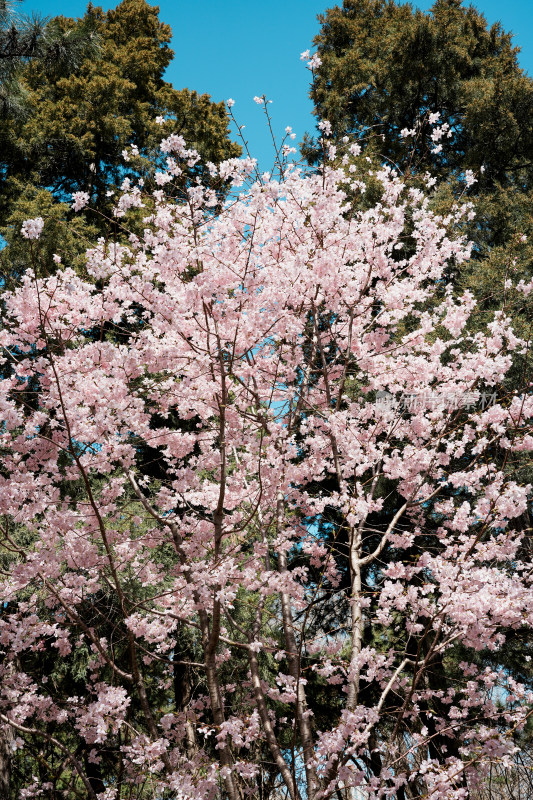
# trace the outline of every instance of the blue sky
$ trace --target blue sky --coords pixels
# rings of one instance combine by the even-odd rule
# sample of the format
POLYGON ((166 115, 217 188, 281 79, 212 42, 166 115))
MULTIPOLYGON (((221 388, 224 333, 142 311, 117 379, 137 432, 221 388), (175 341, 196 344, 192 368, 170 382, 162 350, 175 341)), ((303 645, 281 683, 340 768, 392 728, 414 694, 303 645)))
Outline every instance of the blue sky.
MULTIPOLYGON (((312 130, 314 125, 308 93, 309 74, 299 58, 300 53, 311 46, 313 36, 319 31, 316 15, 335 4, 328 0, 196 0, 160 0, 160 19, 172 26, 175 57, 165 77, 177 88, 185 87, 208 93, 217 101, 232 97, 235 101, 234 112, 240 123, 246 126, 243 132, 249 141, 252 155, 258 157, 264 170, 270 167, 272 152, 269 137, 261 110, 253 101, 253 96, 265 94, 273 101, 270 107, 276 132, 282 132, 286 125, 292 126, 299 141, 306 130, 312 130)), ((474 5, 483 12, 490 24, 500 20, 504 29, 515 34, 514 43, 522 49, 519 63, 529 74, 533 76, 533 0, 478 0, 474 5)), ((34 10, 48 16, 58 15, 79 16, 83 14, 87 3, 81 0, 25 0, 21 7, 26 12, 34 10)), ((425 10, 432 6, 431 0, 420 0, 411 4, 425 10)), ((107 9, 118 3, 93 1, 107 9)))

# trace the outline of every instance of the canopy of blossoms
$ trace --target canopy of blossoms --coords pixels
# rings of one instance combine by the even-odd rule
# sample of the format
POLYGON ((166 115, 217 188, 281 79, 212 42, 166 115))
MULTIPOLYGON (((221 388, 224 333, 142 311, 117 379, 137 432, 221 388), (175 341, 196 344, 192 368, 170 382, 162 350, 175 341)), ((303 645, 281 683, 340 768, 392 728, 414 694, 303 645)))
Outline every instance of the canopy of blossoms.
MULTIPOLYGON (((533 697, 501 668, 481 667, 476 655, 505 648, 506 632, 532 625, 531 563, 525 559, 518 519, 527 509, 529 488, 508 468, 533 450, 531 388, 508 394, 501 387, 527 344, 514 334, 504 306, 481 329, 468 326, 476 302, 470 293, 454 295, 446 272, 471 256, 457 232, 470 206, 457 204, 445 218, 433 213, 426 192, 408 186, 388 167, 371 177, 382 186, 378 203, 358 207, 366 176, 332 161, 310 175, 286 165, 278 178, 257 175, 251 159, 210 166, 211 174, 241 189, 222 204, 214 191, 196 183, 173 200, 168 190, 197 157, 177 135, 162 142, 169 164, 152 196, 127 180, 115 214, 126 230, 130 209, 145 215, 143 232, 101 243, 87 253, 86 278, 61 265, 47 278, 35 262, 16 290, 3 296, 0 397, 0 519, 7 554, 0 578, 0 722, 13 733, 15 749, 36 738, 60 752, 71 789, 92 800, 146 797, 196 799, 263 797, 310 798, 463 798, 491 763, 511 761, 533 697), (70 697, 59 692, 33 654, 53 651, 67 663, 84 647, 90 654, 86 679, 70 697), (465 657, 445 686, 433 677, 458 647, 465 657), (96 782, 93 771, 112 753, 116 766, 96 782)), ((23 230, 37 255, 43 220, 28 220, 23 230)), ((33 782, 23 791, 31 798, 47 788, 33 782)))

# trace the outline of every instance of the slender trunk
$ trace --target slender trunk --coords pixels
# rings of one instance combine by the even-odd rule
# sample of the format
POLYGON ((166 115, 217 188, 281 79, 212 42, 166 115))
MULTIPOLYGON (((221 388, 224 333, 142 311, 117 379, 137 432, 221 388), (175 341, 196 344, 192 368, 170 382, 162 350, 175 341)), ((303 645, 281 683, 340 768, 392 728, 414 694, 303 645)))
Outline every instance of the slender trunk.
MULTIPOLYGON (((250 670, 255 701, 273 760, 284 780, 292 800, 296 800, 297 790, 293 776, 283 756, 269 715, 264 692, 261 683, 257 655, 253 650, 249 650, 250 670)), ((250 644, 259 637, 263 612, 265 603, 264 597, 259 601, 256 611, 255 619, 249 639, 250 644)), ((268 550, 268 543, 265 531, 263 527, 263 519, 260 507, 258 507, 258 517, 262 528, 261 535, 262 542, 266 549, 264 558, 266 571, 270 571, 270 558, 268 550)), ((264 793, 264 786, 261 780, 261 797, 264 793)))
MULTIPOLYGON (((189 668, 182 664, 174 663, 173 668, 173 679, 176 709, 182 713, 186 713, 186 709, 191 697, 191 688, 189 672, 189 668)), ((197 745, 194 727, 188 718, 185 724, 186 738, 186 749, 188 758, 192 759, 197 751, 197 745)))
MULTIPOLYGON (((217 674, 215 657, 219 634, 220 622, 220 603, 215 601, 213 610, 212 629, 210 630, 208 614, 204 608, 199 608, 199 618, 205 665, 207 683, 214 723, 219 728, 225 720, 217 674)), ((144 496, 135 480, 134 474, 130 473, 129 478, 132 486, 137 496, 151 515, 163 525, 167 526, 171 532, 176 553, 182 565, 187 563, 187 556, 183 549, 181 537, 176 523, 161 517, 144 496)), ((239 800, 240 794, 232 771, 233 763, 230 747, 226 744, 220 749, 220 759, 222 766, 228 768, 228 773, 224 778, 224 784, 229 800, 239 800)), ((217 550, 221 539, 220 530, 221 520, 215 517, 215 546, 217 550)), ((201 601, 193 585, 193 593, 196 602, 200 605, 201 601)), ((187 582, 192 583, 188 570, 184 575, 187 582)), ((218 504, 223 506, 223 495, 218 504)))
POLYGON ((9 724, 0 723, 0 800, 10 800, 11 772, 11 756, 12 750, 13 732, 9 724))
MULTIPOLYGON (((200 614, 200 619, 202 630, 202 637, 204 640, 204 651, 206 654, 206 677, 214 723, 220 729, 225 720, 216 668, 215 655, 209 646, 209 639, 207 615, 203 610, 200 614)), ((226 743, 220 750, 220 759, 222 766, 231 770, 224 778, 224 783, 229 800, 238 800, 239 795, 232 770, 233 764, 231 753, 229 747, 226 743)))
POLYGON ((250 650, 250 668, 255 700, 268 744, 275 763, 279 770, 290 794, 291 800, 295 800, 296 796, 296 790, 292 775, 279 747, 275 733, 269 716, 267 707, 262 689, 257 658, 256 654, 250 650))
POLYGON ((362 588, 360 554, 361 544, 361 531, 352 529, 350 540, 351 602, 351 619, 352 623, 351 638, 351 649, 350 682, 348 687, 347 706, 348 711, 354 711, 356 707, 359 693, 360 671, 359 656, 362 648, 363 628, 363 622, 361 606, 361 592, 362 588))
POLYGON ((103 793, 106 787, 103 778, 100 765, 94 762, 89 760, 87 750, 84 751, 84 760, 85 772, 92 788, 96 795, 103 793))
MULTIPOLYGON (((308 711, 304 686, 301 681, 300 654, 294 633, 294 626, 289 594, 282 590, 281 595, 282 616, 285 641, 290 674, 294 678, 296 691, 296 712, 302 745, 307 785, 307 795, 310 800, 314 800, 316 793, 319 789, 319 781, 313 761, 314 756, 313 737, 308 711)), ((283 493, 279 491, 277 501, 277 532, 279 537, 283 527, 284 505, 284 498, 283 493)), ((286 553, 281 549, 279 555, 279 571, 286 574, 288 570, 286 553)))
MULTIPOLYGON (((130 651, 130 656, 134 681, 139 697, 140 703, 147 726, 151 736, 155 742, 159 738, 159 734, 156 723, 151 708, 142 674, 140 672, 137 660, 137 653, 133 634, 129 631, 128 636, 130 651)), ((161 756, 163 763, 168 774, 172 773, 172 766, 168 755, 165 751, 161 756)))

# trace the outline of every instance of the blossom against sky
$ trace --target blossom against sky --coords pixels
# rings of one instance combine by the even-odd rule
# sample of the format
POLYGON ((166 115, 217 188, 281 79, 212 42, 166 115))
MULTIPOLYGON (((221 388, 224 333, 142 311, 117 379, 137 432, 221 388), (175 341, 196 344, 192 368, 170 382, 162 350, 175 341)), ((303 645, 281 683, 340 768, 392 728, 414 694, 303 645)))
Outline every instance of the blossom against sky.
MULTIPOLYGON (((312 105, 308 97, 309 73, 300 59, 300 53, 311 47, 313 37, 319 30, 317 15, 335 4, 328 0, 271 0, 269 4, 253 0, 173 0, 160 0, 160 20, 172 26, 175 57, 165 77, 178 89, 185 87, 210 94, 215 101, 235 99, 233 111, 240 124, 246 125, 243 132, 249 141, 252 154, 260 159, 262 168, 269 169, 273 154, 270 137, 261 108, 254 103, 253 98, 265 94, 274 102, 269 107, 276 132, 281 135, 287 125, 292 126, 298 143, 305 132, 313 129, 312 105)), ((514 43, 521 48, 520 65, 533 76, 533 6, 530 0, 478 0, 474 4, 486 17, 489 24, 500 21, 504 29, 515 34, 514 43)), ((25 11, 39 10, 41 14, 51 16, 60 15, 81 16, 86 8, 86 0, 72 0, 67 4, 62 0, 24 0, 22 7, 25 11)), ((427 11, 433 4, 432 0, 420 0, 412 4, 427 11)), ((118 0, 100 2, 106 10, 117 5, 118 0)))

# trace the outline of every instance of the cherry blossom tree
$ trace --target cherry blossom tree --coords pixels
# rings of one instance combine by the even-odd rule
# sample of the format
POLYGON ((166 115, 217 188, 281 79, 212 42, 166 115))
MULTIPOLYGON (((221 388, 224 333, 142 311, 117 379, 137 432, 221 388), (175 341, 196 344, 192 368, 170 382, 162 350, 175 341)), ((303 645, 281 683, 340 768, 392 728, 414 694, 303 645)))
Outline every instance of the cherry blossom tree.
MULTIPOLYGON (((455 205, 445 217, 431 212, 428 192, 406 186, 388 166, 371 177, 382 186, 380 201, 372 208, 356 209, 366 180, 354 165, 359 145, 348 142, 343 166, 324 165, 310 175, 281 158, 277 176, 260 174, 251 158, 209 165, 210 177, 232 182, 234 191, 221 209, 213 187, 179 185, 183 167, 199 158, 176 134, 161 143, 169 165, 152 197, 126 180, 115 213, 125 232, 130 208, 146 210, 144 236, 101 242, 87 253, 87 281, 65 265, 48 278, 39 263, 39 237, 45 220, 28 220, 23 227, 36 259, 17 289, 3 296, 0 455, 0 513, 3 541, 0 630, 0 721, 11 733, 14 760, 34 745, 49 754, 50 773, 28 773, 18 797, 265 799, 467 798, 493 764, 503 769, 515 763, 518 735, 528 720, 533 695, 503 670, 480 666, 479 654, 505 648, 505 631, 532 628, 531 568, 513 523, 527 508, 530 487, 519 483, 509 467, 525 461, 533 448, 531 384, 508 396, 505 379, 529 345, 512 331, 505 303, 480 332, 467 326, 476 301, 468 291, 457 298, 445 282, 446 269, 469 258, 469 246, 459 234, 470 205, 455 205), (46 670, 50 652, 69 665, 82 651, 89 653, 85 677, 66 695, 46 670), (460 653, 462 659, 443 687, 433 680, 438 666, 460 653)), ((507 286, 506 304, 532 290, 523 283, 507 286)), ((79 209, 88 201, 80 193, 73 201, 79 209)))

